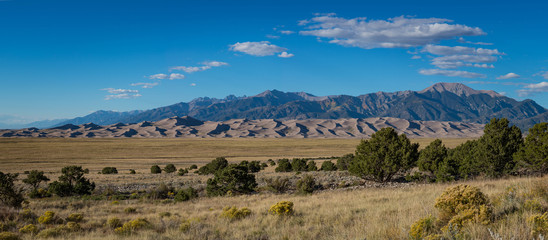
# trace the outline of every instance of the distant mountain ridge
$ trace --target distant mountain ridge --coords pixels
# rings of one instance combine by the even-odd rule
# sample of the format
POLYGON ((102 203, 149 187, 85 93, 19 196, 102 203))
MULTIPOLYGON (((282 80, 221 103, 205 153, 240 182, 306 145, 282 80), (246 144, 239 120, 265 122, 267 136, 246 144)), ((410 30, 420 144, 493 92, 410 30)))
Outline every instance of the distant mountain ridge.
POLYGON ((412 120, 425 121, 450 121, 480 123, 484 124, 494 117, 507 118, 514 124, 526 130, 535 123, 548 121, 547 110, 532 100, 519 101, 488 90, 475 90, 461 83, 437 83, 421 91, 376 92, 357 96, 342 95, 324 96, 315 96, 311 94, 302 92, 284 92, 276 90, 269 90, 254 96, 246 97, 238 97, 231 95, 224 99, 208 98, 197 98, 187 103, 182 102, 167 106, 143 111, 119 112, 99 111, 86 116, 69 120, 57 125, 69 124, 81 124, 91 122, 102 125, 118 123, 134 123, 146 121, 155 121, 176 116, 188 116, 207 121, 225 121, 231 119, 277 119, 284 120, 357 118, 390 117, 412 120))

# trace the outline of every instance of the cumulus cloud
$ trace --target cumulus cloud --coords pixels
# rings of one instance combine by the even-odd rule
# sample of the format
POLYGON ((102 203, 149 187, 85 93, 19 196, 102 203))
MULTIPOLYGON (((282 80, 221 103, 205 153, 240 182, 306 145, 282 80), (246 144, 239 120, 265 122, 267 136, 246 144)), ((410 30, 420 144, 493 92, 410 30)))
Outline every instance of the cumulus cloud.
POLYGON ((202 63, 204 65, 202 66, 179 66, 173 67, 169 70, 180 70, 185 72, 190 73, 201 71, 204 71, 212 68, 213 67, 227 66, 229 64, 225 62, 215 61, 207 61, 202 63))
POLYGON ((118 99, 128 99, 140 97, 142 96, 139 92, 138 90, 125 89, 105 88, 100 90, 106 91, 112 94, 105 96, 105 100, 118 99))
POLYGON ((186 78, 185 77, 185 75, 177 73, 171 73, 169 76, 169 80, 182 79, 186 78))
POLYGON ((423 58, 419 55, 414 55, 410 58, 413 59, 420 59, 423 58))
POLYGON ((536 93, 541 93, 548 92, 548 82, 542 82, 535 84, 531 84, 527 85, 522 89, 517 90, 518 94, 520 97, 524 97, 532 95, 536 93))
POLYGON ((493 45, 493 43, 477 42, 466 41, 463 37, 461 37, 457 40, 461 43, 473 44, 478 45, 493 45))
POLYGON ((288 50, 288 49, 271 44, 269 41, 263 41, 259 42, 238 42, 232 45, 230 45, 230 50, 232 51, 245 53, 249 55, 256 56, 271 56, 277 53, 280 53, 288 50))
POLYGON ((496 55, 506 55, 496 49, 473 48, 469 47, 457 46, 452 47, 446 46, 428 44, 422 48, 421 52, 440 56, 432 59, 431 64, 443 69, 453 69, 461 67, 491 68, 495 67, 491 64, 486 64, 497 61, 496 55))
POLYGON ((453 77, 474 78, 485 78, 486 76, 487 75, 472 72, 464 71, 449 70, 437 69, 424 69, 419 71, 420 74, 427 75, 439 75, 453 77))
POLYGON ((503 53, 498 51, 498 49, 473 48, 471 47, 456 46, 452 47, 448 46, 436 45, 429 44, 424 46, 421 52, 425 52, 436 55, 506 55, 503 53))
POLYGON ((301 25, 308 25, 308 30, 300 31, 300 34, 313 36, 330 39, 330 43, 367 49, 380 48, 406 48, 420 46, 437 42, 441 40, 450 39, 461 36, 473 36, 486 34, 480 28, 457 24, 451 24, 452 20, 439 18, 411 18, 403 16, 387 19, 389 20, 368 20, 365 18, 358 18, 348 19, 337 17, 333 14, 319 15, 311 19, 298 22, 301 25))
POLYGON ((165 79, 169 76, 166 74, 162 74, 162 73, 160 74, 156 74, 148 76, 149 79, 165 79))
POLYGON ((132 83, 131 86, 141 86, 143 88, 152 88, 160 84, 158 83, 160 82, 149 83, 145 83, 141 82, 139 83, 132 83))
POLYGON ((290 53, 284 52, 282 52, 282 53, 278 55, 278 57, 285 58, 290 58, 294 56, 295 55, 290 53))
POLYGON ((496 79, 500 79, 504 80, 507 79, 520 78, 520 75, 513 73, 508 73, 508 74, 497 77, 496 79))
POLYGON ((294 31, 286 30, 281 30, 280 33, 287 35, 289 35, 295 33, 294 31))
POLYGON ((542 71, 533 75, 534 76, 540 76, 544 78, 544 79, 548 79, 548 71, 542 71))

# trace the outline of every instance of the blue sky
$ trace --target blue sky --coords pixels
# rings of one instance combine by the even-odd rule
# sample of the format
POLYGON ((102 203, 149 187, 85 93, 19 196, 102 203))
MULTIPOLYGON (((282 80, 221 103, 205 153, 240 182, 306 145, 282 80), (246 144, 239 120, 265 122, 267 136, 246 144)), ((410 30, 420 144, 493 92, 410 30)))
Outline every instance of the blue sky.
POLYGON ((548 104, 548 30, 547 1, 261 1, 140 1, 64 1, 0 0, 0 122, 19 123, 39 120, 82 116, 97 110, 115 110, 120 111, 155 108, 203 96, 222 98, 228 95, 254 95, 268 89, 287 91, 302 91, 318 95, 348 94, 357 95, 380 91, 421 90, 437 82, 462 82, 473 88, 493 90, 519 100, 530 98, 547 108, 548 104))

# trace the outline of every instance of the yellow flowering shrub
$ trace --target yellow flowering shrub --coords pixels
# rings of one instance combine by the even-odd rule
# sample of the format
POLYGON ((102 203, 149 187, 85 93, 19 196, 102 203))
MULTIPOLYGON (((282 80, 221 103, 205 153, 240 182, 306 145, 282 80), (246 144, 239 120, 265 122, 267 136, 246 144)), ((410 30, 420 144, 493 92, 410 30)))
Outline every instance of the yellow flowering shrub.
POLYGON ((75 222, 77 223, 83 221, 83 214, 79 213, 73 213, 71 214, 65 219, 69 222, 75 222))
POLYGON ((121 220, 120 219, 116 217, 111 217, 113 218, 108 219, 106 223, 106 227, 107 226, 112 229, 115 229, 122 226, 123 225, 121 220))
POLYGON ((19 240, 21 239, 17 234, 10 232, 1 232, 0 235, 0 240, 19 240))
POLYGON ((41 224, 53 224, 57 222, 59 222, 59 220, 61 220, 56 217, 54 212, 50 211, 46 211, 43 215, 38 218, 38 222, 41 224))
POLYGON ((231 220, 236 220, 244 218, 252 214, 252 213, 248 208, 244 207, 240 209, 239 209, 236 207, 226 207, 222 209, 224 210, 223 211, 220 216, 221 217, 231 220))
POLYGON ((33 224, 29 224, 19 229, 19 232, 25 234, 36 234, 38 232, 38 228, 33 224))
POLYGON ((151 224, 144 218, 137 218, 126 223, 121 227, 115 228, 115 232, 119 234, 130 234, 135 231, 151 227, 151 224))
POLYGON ((531 226, 533 236, 534 235, 541 234, 545 235, 548 234, 548 212, 543 213, 542 215, 538 214, 534 215, 529 218, 528 221, 531 226))
POLYGON ((293 202, 289 201, 281 201, 271 206, 268 212, 274 215, 283 216, 288 216, 293 215, 294 211, 293 206, 294 205, 293 202))
POLYGON ((418 240, 425 239, 426 237, 431 235, 436 232, 435 222, 436 220, 434 217, 430 216, 417 220, 413 225, 412 224, 409 234, 412 240, 418 240))
POLYGON ((459 227, 469 222, 485 224, 489 224, 492 214, 491 206, 487 197, 476 187, 461 184, 454 187, 447 188, 435 201, 435 206, 439 211, 439 218, 442 222, 449 223, 459 226, 459 227))

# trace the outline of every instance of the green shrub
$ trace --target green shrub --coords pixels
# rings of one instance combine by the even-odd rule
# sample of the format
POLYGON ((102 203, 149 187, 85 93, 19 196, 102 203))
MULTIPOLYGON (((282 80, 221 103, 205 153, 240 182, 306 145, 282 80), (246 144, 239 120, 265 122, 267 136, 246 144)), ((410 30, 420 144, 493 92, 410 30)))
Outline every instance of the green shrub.
POLYGON ((321 169, 319 170, 326 171, 336 171, 337 169, 335 165, 336 164, 334 164, 330 161, 324 161, 321 166, 321 169))
POLYGON ((130 214, 138 212, 137 211, 137 209, 132 207, 128 207, 124 209, 124 211, 126 214, 130 214))
POLYGON ((163 170, 167 173, 172 173, 178 170, 176 168, 174 165, 175 164, 169 164, 165 166, 163 170))
POLYGON ((21 189, 16 189, 14 183, 18 176, 18 174, 13 174, 9 173, 5 174, 0 171, 0 203, 5 206, 19 208, 24 200, 23 194, 21 189))
POLYGON ((63 221, 57 217, 54 212, 50 211, 46 211, 43 215, 38 218, 38 222, 41 224, 46 224, 44 225, 59 223, 63 221))
POLYGON ((206 189, 208 196, 219 196, 226 195, 229 191, 234 194, 244 194, 253 192, 255 187, 258 187, 254 175, 247 172, 247 169, 237 165, 230 165, 223 169, 216 172, 214 178, 208 179, 206 189))
POLYGON ((0 240, 18 240, 22 239, 16 234, 11 232, 0 232, 0 240))
POLYGON ((315 161, 311 160, 309 160, 307 164, 307 171, 317 171, 318 169, 316 164, 315 161))
POLYGON ((189 170, 199 169, 198 168, 196 164, 192 164, 189 168, 189 170))
POLYGON ((296 185, 298 193, 303 194, 308 194, 312 193, 315 189, 315 184, 316 184, 313 176, 311 175, 304 175, 302 178, 297 181, 296 185))
POLYGON ((69 215, 66 219, 67 222, 74 222, 78 223, 83 221, 84 217, 83 218, 83 214, 79 213, 73 213, 69 215))
POLYGON ((181 176, 183 176, 189 172, 188 169, 186 169, 180 168, 178 171, 178 175, 181 176))
POLYGON ((290 186, 290 182, 288 177, 283 177, 277 176, 279 177, 271 178, 266 178, 265 180, 267 189, 275 193, 284 193, 289 190, 290 186))
POLYGON ((59 178, 59 181, 52 182, 49 186, 49 191, 61 197, 65 196, 78 195, 89 195, 95 188, 95 183, 91 182, 83 176, 85 174, 85 170, 80 166, 67 166, 62 169, 62 174, 59 178))
POLYGON ((116 168, 114 167, 104 167, 101 172, 103 174, 118 174, 118 172, 116 168))
POLYGON ((535 236, 540 234, 544 235, 548 235, 548 212, 543 213, 545 214, 539 215, 541 214, 536 214, 532 216, 528 219, 528 223, 531 225, 532 233, 535 236))
POLYGON ((67 222, 67 223, 64 227, 64 229, 68 232, 75 232, 81 230, 81 226, 78 223, 74 222, 67 222))
POLYGON ((354 158, 354 154, 347 154, 341 157, 337 158, 337 162, 336 165, 337 169, 341 171, 344 170, 348 170, 348 168, 351 162, 354 158))
POLYGON ((130 174, 136 174, 136 171, 133 169, 129 169, 130 174))
POLYGON ((529 129, 529 133, 525 139, 524 145, 519 151, 514 154, 514 158, 517 162, 517 168, 521 171, 541 173, 548 173, 548 123, 546 122, 536 124, 531 128, 529 129))
POLYGON ((396 131, 392 128, 383 128, 373 134, 370 140, 362 140, 356 149, 356 154, 349 167, 350 173, 365 179, 371 179, 380 182, 386 182, 391 180, 397 173, 405 173, 415 165, 418 157, 418 149, 419 145, 416 143, 412 144, 405 134, 398 135, 396 131))
POLYGON ((57 237, 61 235, 62 235, 63 231, 62 227, 56 227, 52 228, 48 228, 44 229, 37 234, 36 236, 39 238, 48 238, 57 237))
POLYGON ((468 223, 475 223, 486 224, 490 223, 492 212, 491 206, 487 197, 476 187, 465 185, 459 185, 447 188, 436 200, 434 206, 439 210, 439 218, 442 223, 459 227, 459 228, 468 223))
POLYGON ((39 186, 41 182, 46 182, 50 180, 50 179, 45 176, 43 171, 33 170, 29 172, 26 179, 23 179, 23 183, 27 184, 31 186, 33 191, 37 191, 39 186))
POLYGON ((198 169, 198 174, 202 175, 213 174, 222 169, 226 168, 228 165, 228 161, 223 157, 218 157, 207 164, 198 169))
POLYGON ((159 174, 163 171, 162 170, 158 165, 155 165, 151 166, 151 173, 154 174, 159 174))
POLYGON ((279 216, 290 216, 294 214, 294 211, 293 206, 294 206, 293 202, 289 201, 281 201, 271 206, 268 212, 271 214, 279 216))
POLYGON ((292 169, 295 172, 307 171, 307 161, 305 159, 295 158, 294 158, 291 163, 292 169))
POLYGON ((179 227, 179 230, 182 232, 188 232, 192 226, 193 225, 201 221, 197 218, 191 218, 182 221, 179 227))
POLYGON ((271 159, 268 159, 267 162, 270 166, 275 166, 276 164, 276 162, 271 159))
POLYGON ((40 198, 51 197, 51 193, 47 191, 48 190, 41 188, 39 188, 35 190, 31 190, 30 194, 29 192, 29 197, 32 198, 40 198))
POLYGON ((278 164, 276 168, 275 167, 275 172, 290 172, 292 171, 292 167, 290 161, 289 163, 289 159, 284 159, 286 158, 278 160, 278 164))
POLYGON ((107 227, 112 228, 110 229, 115 229, 120 227, 124 224, 122 222, 119 218, 115 217, 111 217, 113 218, 108 219, 106 223, 107 227))
POLYGON ((414 223, 411 227, 409 234, 412 240, 421 240, 426 238, 430 235, 435 234, 437 231, 435 224, 436 219, 432 216, 428 216, 428 217, 420 219, 414 223))
POLYGON ((440 139, 435 139, 437 140, 432 141, 429 145, 419 152, 419 157, 417 163, 417 165, 421 171, 426 171, 435 174, 438 170, 440 166, 444 161, 447 156, 447 149, 440 139))
POLYGON ((190 187, 187 187, 189 188, 179 190, 177 193, 176 195, 175 193, 174 199, 176 202, 187 201, 198 197, 198 193, 197 192, 194 188, 190 187))
POLYGON ((262 170, 268 167, 268 164, 266 163, 262 163, 260 164, 261 170, 262 170))
POLYGON ((23 234, 34 234, 38 233, 38 228, 33 224, 29 224, 19 229, 19 232, 23 234))
POLYGON ((252 213, 248 208, 244 207, 240 209, 239 209, 236 207, 225 207, 224 206, 223 211, 220 216, 221 217, 231 220, 236 220, 244 218, 252 214, 252 213))
POLYGON ((137 218, 126 223, 121 227, 116 228, 114 231, 118 234, 122 234, 126 235, 142 229, 147 229, 152 227, 152 226, 149 221, 144 218, 137 218))

